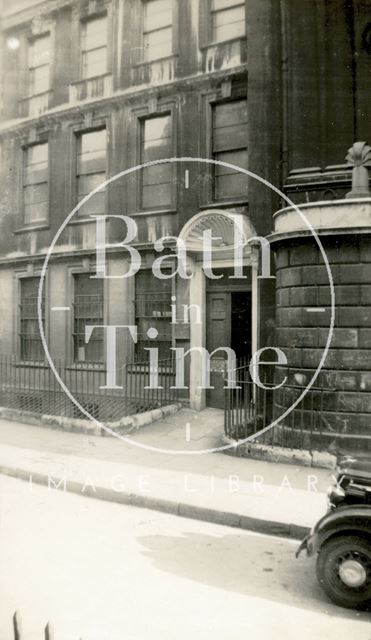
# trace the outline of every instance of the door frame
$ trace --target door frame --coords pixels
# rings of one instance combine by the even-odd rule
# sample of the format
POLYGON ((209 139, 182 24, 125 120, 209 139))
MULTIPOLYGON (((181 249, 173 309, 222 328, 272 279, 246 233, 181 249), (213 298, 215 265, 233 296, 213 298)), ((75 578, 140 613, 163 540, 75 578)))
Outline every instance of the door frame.
MULTIPOLYGON (((190 280, 190 305, 196 305, 200 308, 201 314, 201 324, 191 323, 190 330, 190 383, 189 387, 190 397, 190 408, 199 411, 206 407, 206 389, 202 389, 202 375, 197 348, 206 348, 206 277, 203 271, 203 264, 194 257, 192 260, 192 273, 193 277, 190 280)), ((251 288, 252 322, 251 330, 252 350, 253 355, 258 349, 258 342, 259 328, 258 324, 259 316, 258 258, 258 251, 254 248, 250 255, 243 260, 243 265, 251 268, 251 288)), ((234 265, 233 260, 216 260, 214 264, 215 269, 220 268, 233 268, 234 265)))

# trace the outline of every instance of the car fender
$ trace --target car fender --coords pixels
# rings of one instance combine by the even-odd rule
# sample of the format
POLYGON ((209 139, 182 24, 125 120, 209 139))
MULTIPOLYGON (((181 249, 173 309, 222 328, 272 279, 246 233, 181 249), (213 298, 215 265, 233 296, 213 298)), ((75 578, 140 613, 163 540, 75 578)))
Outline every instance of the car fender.
POLYGON ((329 512, 319 520, 310 533, 300 546, 298 553, 305 548, 308 555, 312 555, 318 551, 321 547, 329 538, 343 534, 357 534, 365 536, 371 540, 371 507, 368 505, 356 505, 350 506, 339 507, 334 511, 329 512))

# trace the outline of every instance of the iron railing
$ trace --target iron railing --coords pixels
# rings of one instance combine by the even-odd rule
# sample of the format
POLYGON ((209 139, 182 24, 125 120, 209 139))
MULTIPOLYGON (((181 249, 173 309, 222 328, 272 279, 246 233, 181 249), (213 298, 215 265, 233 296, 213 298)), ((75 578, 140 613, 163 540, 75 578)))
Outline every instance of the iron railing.
POLYGON ((261 379, 262 385, 257 385, 251 378, 248 364, 244 362, 225 377, 226 382, 235 376, 235 388, 225 389, 224 429, 227 436, 237 442, 249 438, 258 443, 310 450, 326 450, 337 435, 327 416, 338 416, 338 396, 335 389, 312 387, 305 393, 304 397, 300 399, 305 390, 303 386, 286 384, 277 389, 274 382, 269 382, 269 371, 261 379), (278 423, 269 428, 277 419, 278 423), (280 419, 287 412, 286 416, 280 419))
MULTIPOLYGON (((176 390, 172 388, 175 383, 175 369, 172 359, 160 360, 155 371, 151 371, 147 361, 127 363, 117 372, 116 389, 105 389, 107 371, 103 366, 80 362, 71 364, 58 360, 54 361, 54 366, 60 378, 71 394, 88 413, 97 420, 114 421, 126 416, 139 413, 173 403, 177 398, 176 390), (149 388, 151 373, 158 377, 158 388, 149 388)), ((39 415, 51 415, 85 419, 85 415, 74 403, 59 383, 48 362, 20 362, 15 357, 0 355, 0 406, 17 409, 39 415)))

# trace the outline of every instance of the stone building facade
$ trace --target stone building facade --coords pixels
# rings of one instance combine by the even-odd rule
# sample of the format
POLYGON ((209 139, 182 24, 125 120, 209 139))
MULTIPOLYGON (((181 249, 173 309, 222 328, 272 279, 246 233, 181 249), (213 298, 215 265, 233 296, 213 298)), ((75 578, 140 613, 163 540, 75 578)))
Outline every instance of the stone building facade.
MULTIPOLYGON (((346 151, 355 140, 371 140, 371 108, 368 94, 371 59, 371 6, 367 0, 136 0, 46 0, 42 2, 20 1, 3 5, 1 21, 2 41, 1 171, 0 234, 2 315, 1 353, 16 354, 20 364, 40 359, 40 345, 33 335, 35 285, 48 249, 61 224, 81 199, 102 181, 144 162, 173 156, 223 160, 249 169, 283 191, 293 203, 325 212, 327 223, 324 243, 334 275, 337 304, 336 329, 326 365, 317 382, 330 388, 325 411, 331 430, 366 434, 371 405, 368 397, 370 340, 368 224, 364 201, 339 205, 351 187, 351 168, 345 160, 346 151), (347 223, 336 216, 343 206, 347 223)), ((269 343, 272 320, 277 323, 276 342, 287 354, 289 381, 314 371, 326 340, 329 313, 328 280, 314 239, 289 215, 280 196, 255 179, 199 162, 185 162, 155 168, 115 180, 80 209, 57 240, 48 268, 44 302, 46 335, 53 358, 69 359, 73 366, 100 361, 105 346, 101 335, 85 346, 82 336, 87 317, 97 324, 138 325, 139 345, 124 334, 118 343, 118 362, 127 362, 142 356, 149 343, 147 330, 156 327, 161 355, 171 347, 204 346, 211 351, 219 345, 232 347, 242 357, 269 343), (141 254, 142 269, 134 278, 94 280, 96 233, 94 216, 107 213, 131 216, 139 230, 132 244, 141 254), (247 237, 268 237, 276 254, 277 279, 261 280, 257 250, 251 247, 244 252, 244 280, 229 280, 231 266, 229 221, 238 215, 247 237), (182 238, 193 255, 194 284, 184 280, 157 282, 151 277, 155 241, 164 236, 182 238), (216 284, 204 278, 194 238, 207 226, 223 237, 213 256, 224 278, 216 284), (198 304, 202 314, 202 329, 188 320, 170 324, 172 303, 181 318, 184 304, 198 304), (323 315, 306 312, 307 306, 326 308, 323 315)), ((184 396, 196 408, 220 404, 222 379, 214 366, 216 392, 198 393, 198 363, 192 356, 184 396)), ((106 252, 110 276, 118 276, 127 269, 128 258, 117 245, 106 252)), ((110 243, 122 241, 123 225, 111 218, 107 224, 110 243)))

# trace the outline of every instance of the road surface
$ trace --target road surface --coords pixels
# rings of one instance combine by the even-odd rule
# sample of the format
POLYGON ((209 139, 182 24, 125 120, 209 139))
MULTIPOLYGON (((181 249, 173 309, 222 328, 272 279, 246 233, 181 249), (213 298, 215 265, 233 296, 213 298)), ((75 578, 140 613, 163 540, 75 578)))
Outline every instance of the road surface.
POLYGON ((371 614, 343 610, 329 604, 316 583, 312 560, 294 558, 296 543, 147 510, 107 503, 29 484, 0 475, 0 640, 13 640, 11 620, 15 608, 22 613, 24 640, 43 640, 42 630, 48 620, 52 621, 56 640, 212 640, 311 640, 322 638, 329 640, 371 640, 371 614))

